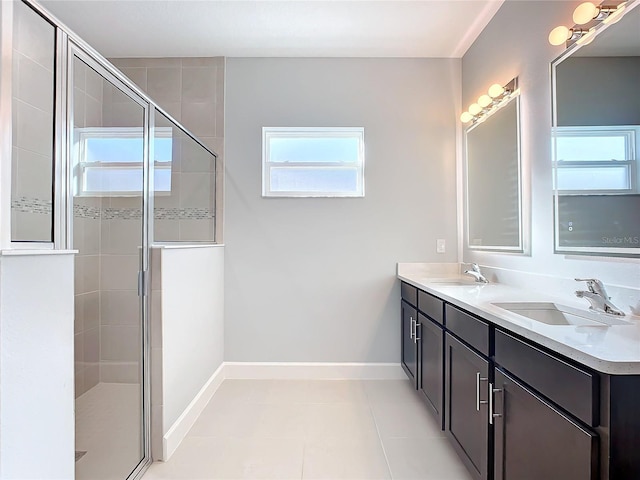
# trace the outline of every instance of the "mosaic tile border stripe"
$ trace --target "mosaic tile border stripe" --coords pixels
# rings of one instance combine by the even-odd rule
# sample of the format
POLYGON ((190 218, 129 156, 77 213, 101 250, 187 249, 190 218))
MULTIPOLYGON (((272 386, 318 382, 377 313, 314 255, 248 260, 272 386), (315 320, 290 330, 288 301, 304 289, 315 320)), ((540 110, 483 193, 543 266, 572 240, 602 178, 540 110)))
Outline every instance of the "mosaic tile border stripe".
MULTIPOLYGON (((139 220, 143 217, 141 209, 135 208, 108 208, 102 209, 95 207, 91 207, 80 205, 74 205, 74 217, 77 218, 112 220, 139 220)), ((215 212, 211 209, 205 208, 192 207, 188 208, 156 208, 154 211, 154 220, 211 220, 215 219, 215 212)))
POLYGON ((27 213, 51 215, 53 208, 52 201, 43 200, 35 198, 20 197, 12 199, 11 206, 12 210, 27 213))

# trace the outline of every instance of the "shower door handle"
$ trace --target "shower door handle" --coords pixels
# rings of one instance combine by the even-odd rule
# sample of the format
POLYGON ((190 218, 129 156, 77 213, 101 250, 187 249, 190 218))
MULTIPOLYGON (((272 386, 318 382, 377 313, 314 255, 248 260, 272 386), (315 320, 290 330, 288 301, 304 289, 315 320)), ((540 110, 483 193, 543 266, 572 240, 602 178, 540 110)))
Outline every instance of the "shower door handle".
POLYGON ((148 295, 147 288, 148 280, 148 271, 139 271, 138 274, 138 296, 146 296, 148 295))

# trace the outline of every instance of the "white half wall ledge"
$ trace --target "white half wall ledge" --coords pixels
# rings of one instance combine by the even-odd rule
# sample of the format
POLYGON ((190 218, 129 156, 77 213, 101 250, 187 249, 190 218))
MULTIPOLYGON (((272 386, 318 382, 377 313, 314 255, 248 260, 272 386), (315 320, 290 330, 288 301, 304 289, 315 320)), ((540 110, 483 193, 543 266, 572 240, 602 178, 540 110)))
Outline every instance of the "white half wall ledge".
POLYGON ((393 380, 407 378, 399 363, 327 363, 305 362, 225 362, 225 378, 230 379, 288 379, 329 380, 393 380))

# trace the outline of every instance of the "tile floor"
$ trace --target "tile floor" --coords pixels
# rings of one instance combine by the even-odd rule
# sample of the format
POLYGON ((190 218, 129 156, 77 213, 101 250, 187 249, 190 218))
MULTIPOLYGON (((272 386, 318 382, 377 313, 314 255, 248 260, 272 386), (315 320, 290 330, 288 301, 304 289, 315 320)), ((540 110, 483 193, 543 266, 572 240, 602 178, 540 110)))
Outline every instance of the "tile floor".
POLYGON ((109 480, 126 478, 142 458, 142 448, 140 430, 141 421, 140 404, 140 384, 122 384, 100 383, 76 399, 75 407, 76 421, 76 451, 87 451, 75 464, 75 480, 109 480))
POLYGON ((289 479, 366 480, 382 479, 407 480, 467 480, 471 478, 408 381, 387 381, 225 380, 172 458, 166 463, 154 462, 142 480, 173 479, 203 480, 208 479, 289 479))

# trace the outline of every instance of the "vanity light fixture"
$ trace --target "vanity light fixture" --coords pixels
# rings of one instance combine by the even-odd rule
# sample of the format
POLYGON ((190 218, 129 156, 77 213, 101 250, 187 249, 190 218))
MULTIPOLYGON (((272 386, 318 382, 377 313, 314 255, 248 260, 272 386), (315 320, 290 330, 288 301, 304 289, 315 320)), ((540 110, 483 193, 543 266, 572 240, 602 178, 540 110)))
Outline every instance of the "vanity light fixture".
POLYGON ((488 93, 480 96, 477 101, 469 106, 468 110, 461 114, 460 121, 465 124, 471 122, 475 124, 482 122, 489 115, 499 108, 517 92, 517 77, 504 86, 496 83, 489 88, 488 93))
POLYGON ((479 97, 477 102, 480 107, 485 108, 492 104, 494 99, 490 96, 486 94, 485 94, 479 97))
POLYGON ((467 123, 473 120, 474 116, 467 111, 465 111, 465 112, 461 114, 460 119, 462 123, 467 123))
POLYGON ((620 4, 619 4, 614 12, 612 12, 607 16, 603 19, 603 23, 608 24, 612 24, 616 23, 622 18, 622 14, 624 13, 627 3, 628 2, 624 2, 620 4))
POLYGON ((626 5, 626 1, 617 5, 610 5, 602 4, 598 6, 590 2, 585 2, 581 4, 574 10, 573 17, 574 22, 578 25, 584 25, 592 21, 601 21, 608 23, 615 20, 615 18, 619 18, 626 5))
POLYGON ((505 87, 497 83, 491 86, 488 91, 488 95, 492 98, 496 98, 501 96, 504 92, 505 91, 505 87))
POLYGON ((550 45, 558 46, 564 43, 568 46, 572 43, 587 44, 593 40, 595 32, 594 28, 581 28, 582 25, 592 24, 593 22, 614 23, 620 19, 625 9, 627 1, 614 5, 603 3, 598 6, 591 2, 583 2, 574 10, 573 17, 575 24, 572 28, 564 26, 558 26, 551 31, 548 38, 550 45))
POLYGON ((582 36, 587 34, 589 30, 584 30, 580 28, 569 28, 565 26, 558 26, 551 31, 548 38, 550 44, 556 46, 579 40, 582 36))
POLYGON ((580 37, 576 42, 577 44, 582 45, 587 45, 591 43, 595 38, 595 28, 593 27, 589 29, 587 33, 580 37))
POLYGON ((475 116, 482 112, 483 108, 477 103, 474 103, 470 105, 468 111, 471 115, 475 116))

